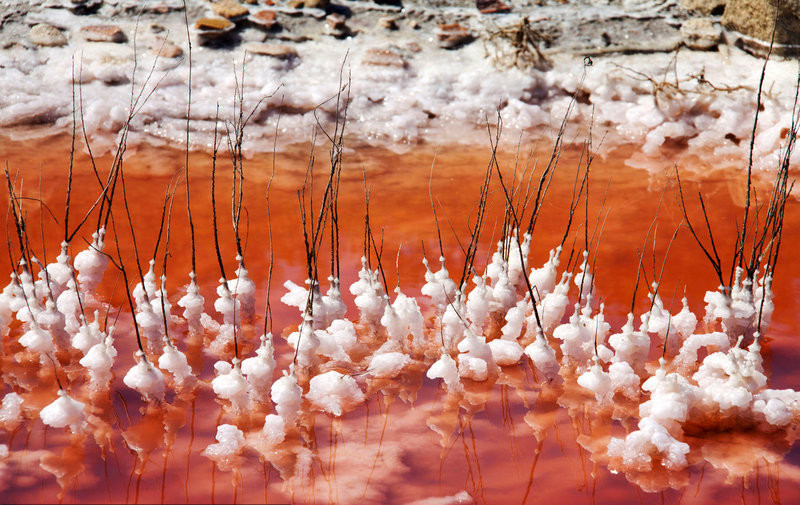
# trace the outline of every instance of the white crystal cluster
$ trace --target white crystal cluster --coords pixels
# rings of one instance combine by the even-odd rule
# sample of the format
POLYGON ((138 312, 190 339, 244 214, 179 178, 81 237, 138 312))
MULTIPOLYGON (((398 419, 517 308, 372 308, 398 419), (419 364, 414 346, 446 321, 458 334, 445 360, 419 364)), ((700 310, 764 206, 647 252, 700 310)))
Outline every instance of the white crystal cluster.
MULTIPOLYGON (((794 425, 800 417, 800 392, 769 389, 761 357, 761 335, 767 330, 773 306, 770 272, 748 278, 738 269, 733 286, 705 293, 705 314, 698 320, 684 297, 681 310, 670 313, 658 293, 658 283, 649 287, 647 312, 628 315, 626 323, 615 331, 605 318, 603 303, 597 305, 589 252, 584 252, 574 272, 560 271, 562 247, 555 247, 540 267, 528 265, 531 235, 508 231, 482 273, 471 272, 459 286, 441 257, 435 271, 426 260, 420 301, 395 288, 391 297, 382 274, 364 258, 357 278, 349 287, 358 315, 348 319, 338 278, 329 278, 326 293, 317 281, 306 280, 306 289, 288 280, 282 302, 299 310, 299 328, 287 334, 288 355, 278 357, 272 333, 262 333, 255 347, 240 347, 246 326, 254 321, 256 287, 239 256, 235 279, 220 280, 213 306, 222 322, 205 313, 205 302, 193 273, 179 305, 183 316, 173 314, 163 275, 157 284, 154 263, 132 291, 141 348, 135 352, 133 365, 120 377, 123 384, 157 406, 205 381, 189 365, 183 349, 187 339, 199 337, 210 343, 206 351, 216 358, 210 386, 231 421, 218 427, 217 440, 203 452, 223 468, 235 468, 241 454, 251 446, 267 457, 300 437, 303 417, 316 410, 337 418, 362 405, 373 392, 369 385, 401 378, 406 374, 424 374, 431 381, 441 380, 448 395, 458 399, 477 383, 498 381, 505 368, 528 364, 540 382, 581 390, 599 412, 612 412, 617 419, 629 418, 635 429, 610 439, 607 449, 608 464, 614 471, 645 472, 658 468, 676 472, 688 466, 691 449, 685 434, 687 428, 717 430, 735 426, 778 432, 794 425), (268 411, 258 432, 245 433, 236 423, 250 412, 268 411), (635 405, 625 412, 620 404, 635 405)), ((81 252, 71 265, 66 248, 37 280, 24 260, 0 295, 0 324, 7 335, 16 317, 21 326, 14 337, 32 360, 57 369, 58 353, 68 353, 86 373, 85 390, 61 383, 54 401, 39 410, 38 417, 48 426, 84 433, 92 422, 84 395, 107 393, 117 375, 114 327, 100 316, 96 296, 108 258, 102 255, 104 232, 99 229, 90 248, 81 252)), ((25 417, 26 403, 24 391, 5 394, 0 411, 0 425, 11 429, 25 417)), ((298 448, 296 465, 306 465, 308 458, 298 448)))

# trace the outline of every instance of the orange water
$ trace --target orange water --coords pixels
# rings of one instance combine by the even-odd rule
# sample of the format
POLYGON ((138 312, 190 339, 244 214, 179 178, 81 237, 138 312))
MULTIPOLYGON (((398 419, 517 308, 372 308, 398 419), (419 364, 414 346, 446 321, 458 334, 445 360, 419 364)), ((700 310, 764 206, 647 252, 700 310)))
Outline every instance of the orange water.
MULTIPOLYGON (((0 443, 8 444, 16 456, 11 470, 0 474, 3 502, 57 502, 63 484, 63 502, 403 503, 426 497, 452 495, 464 489, 479 503, 733 503, 800 503, 800 451, 781 438, 750 433, 708 433, 689 440, 696 459, 686 473, 638 476, 637 484, 605 470, 602 453, 609 436, 622 436, 624 427, 593 412, 590 396, 543 386, 526 363, 505 369, 504 379, 493 385, 475 385, 469 396, 475 405, 452 405, 439 385, 422 378, 423 369, 398 382, 366 383, 372 394, 366 404, 336 421, 319 412, 305 418, 315 457, 312 479, 285 486, 278 471, 290 456, 277 454, 269 465, 254 452, 245 452, 235 472, 222 471, 199 453, 213 441, 217 423, 230 422, 206 384, 193 396, 169 398, 170 406, 148 407, 120 380, 132 363, 135 341, 125 308, 116 333, 117 358, 111 396, 88 399, 97 418, 92 435, 70 436, 63 430, 45 429, 36 416, 11 434, 0 430, 0 443)), ((345 154, 340 194, 342 284, 355 281, 363 246, 364 178, 371 189, 370 220, 377 237, 383 232, 383 263, 390 289, 398 282, 407 294, 418 296, 423 281, 422 242, 431 261, 439 254, 428 190, 430 168, 436 154, 430 187, 438 209, 450 276, 459 275, 463 256, 451 226, 464 244, 468 239, 466 229, 489 158, 489 147, 419 147, 405 155, 352 144, 345 154)), ((599 215, 608 212, 597 252, 596 293, 615 329, 619 327, 630 307, 638 253, 657 208, 656 270, 660 269, 668 242, 681 217, 673 189, 669 153, 652 162, 652 172, 629 168, 622 162, 635 148, 627 146, 608 151, 592 165, 588 215, 590 233, 599 215)), ((275 260, 272 299, 276 334, 287 334, 299 321, 296 310, 279 304, 283 280, 303 281, 305 264, 296 190, 302 185, 310 147, 297 144, 276 155, 271 200, 275 260)), ((800 386, 798 328, 800 265, 793 250, 800 236, 800 211, 793 199, 787 211, 781 259, 774 284, 776 307, 765 351, 773 389, 800 386)), ((142 146, 126 156, 126 182, 141 256, 152 256, 164 192, 175 170, 183 165, 183 153, 175 148, 142 146)), ((69 138, 0 142, 0 158, 23 180, 25 196, 41 197, 62 224, 69 138)), ((707 160, 697 159, 680 167, 688 201, 697 220, 697 189, 702 190, 721 251, 732 250, 736 217, 741 215, 744 176, 740 171, 713 171, 707 160)), ((268 153, 245 160, 247 217, 246 264, 258 287, 257 312, 263 311, 268 257, 265 191, 274 160, 268 153)), ((687 232, 682 230, 671 247, 660 292, 667 306, 677 311, 684 291, 697 314, 703 313, 702 293, 717 286, 714 274, 687 232)), ((210 154, 199 152, 191 154, 192 210, 197 233, 198 273, 209 313, 213 315, 213 289, 220 275, 213 247, 210 196, 210 154)), ((578 158, 576 149, 564 153, 533 236, 532 263, 538 267, 563 234, 578 158)), ((180 190, 173 211, 168 275, 175 313, 179 287, 187 282, 191 255, 184 196, 180 190)), ((41 384, 25 401, 40 408, 55 397, 53 371, 14 362, 15 337, 4 338, 3 377, 41 384)), ((224 154, 219 160, 217 204, 226 274, 233 276, 235 248, 230 225, 230 163, 224 154)), ((46 215, 42 223, 38 202, 24 202, 33 250, 41 251, 41 226, 48 260, 52 261, 64 230, 46 215)), ((85 154, 76 156, 71 226, 91 204, 100 191, 85 154)), ((503 198, 496 177, 476 265, 482 270, 492 241, 501 231, 503 198)), ((190 363, 206 382, 213 378, 213 359, 203 354, 200 342, 182 342, 190 363)), ((134 255, 121 206, 114 210, 125 262, 132 269, 134 255)), ((100 291, 118 306, 123 300, 116 273, 109 268, 100 291)), ((584 209, 581 204, 565 247, 583 244, 584 209)), ((316 148, 317 199, 325 177, 327 149, 316 148)), ((516 146, 510 145, 499 156, 506 178, 512 177, 516 146)), ((265 411, 235 420, 244 431, 258 431, 265 411)), ((245 331, 244 353, 253 350, 262 320, 245 331)), ((283 339, 276 338, 279 370, 290 361, 283 339)), ((653 280, 652 236, 645 262, 648 279, 653 280)), ((522 144, 518 174, 522 172, 529 148, 522 144)), ((109 168, 109 155, 96 160, 104 175, 109 168)), ((636 315, 647 308, 641 285, 636 315)), ((86 247, 82 239, 72 242, 72 255, 86 247)), ((537 176, 549 154, 539 150, 537 176)), ((93 222, 80 234, 89 239, 93 222)))

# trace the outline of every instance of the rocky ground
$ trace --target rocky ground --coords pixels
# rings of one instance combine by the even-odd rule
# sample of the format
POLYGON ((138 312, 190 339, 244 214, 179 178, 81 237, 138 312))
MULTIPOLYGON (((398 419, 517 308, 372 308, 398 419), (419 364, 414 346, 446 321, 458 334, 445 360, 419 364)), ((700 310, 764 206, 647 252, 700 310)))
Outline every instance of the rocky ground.
MULTIPOLYGON (((477 41, 492 44, 497 39, 514 37, 520 52, 533 52, 534 56, 522 56, 507 64, 542 63, 551 52, 569 52, 582 54, 669 51, 683 44, 692 48, 708 49, 723 41, 738 44, 760 53, 770 37, 774 10, 755 0, 720 0, 621 0, 431 0, 380 0, 375 2, 350 0, 246 0, 241 3, 235 0, 204 1, 190 0, 186 3, 188 20, 199 43, 224 49, 246 42, 282 41, 291 44, 328 37, 356 37, 378 31, 391 38, 436 36, 441 47, 453 50, 477 41), (509 28, 509 19, 514 26, 524 19, 525 26, 509 28)), ((3 2, 0 6, 0 44, 1 48, 67 45, 76 39, 98 42, 129 43, 136 23, 157 35, 170 28, 174 35, 184 20, 184 3, 180 0, 159 0, 148 2, 128 0, 35 0, 3 2)), ((792 51, 800 33, 800 8, 797 3, 785 2, 789 6, 782 8, 775 39, 783 51, 792 51)), ((166 56, 178 56, 182 50, 170 40, 160 51, 166 56)))
MULTIPOLYGON (((758 0, 384 0, 374 2, 354 0, 153 0, 8 0, 0 4, 0 116, 0 128, 70 123, 72 115, 71 82, 81 81, 87 131, 116 133, 125 118, 133 67, 154 69, 153 79, 161 87, 134 123, 132 131, 172 141, 183 139, 185 126, 188 40, 192 41, 194 69, 191 131, 210 133, 221 97, 230 98, 238 85, 231 68, 247 59, 248 74, 257 77, 242 84, 245 101, 256 103, 280 89, 280 98, 264 103, 264 112, 253 118, 257 138, 273 132, 275 114, 282 114, 281 125, 303 139, 316 121, 315 109, 331 97, 344 59, 352 66, 351 131, 363 138, 416 142, 432 133, 444 142, 466 139, 454 126, 480 127, 500 108, 508 125, 522 131, 559 122, 573 94, 579 101, 577 122, 599 121, 601 126, 616 130, 623 142, 643 142, 650 152, 668 139, 683 145, 711 130, 721 138, 745 139, 761 63, 758 57, 766 54, 775 12, 758 0), (583 80, 580 72, 593 62, 595 69, 583 80)), ((777 14, 775 55, 780 59, 767 105, 776 107, 763 121, 783 122, 789 116, 795 71, 785 62, 798 49, 798 10, 791 2, 777 14)), ((765 153, 775 151, 781 138, 772 134, 766 141, 765 153)))

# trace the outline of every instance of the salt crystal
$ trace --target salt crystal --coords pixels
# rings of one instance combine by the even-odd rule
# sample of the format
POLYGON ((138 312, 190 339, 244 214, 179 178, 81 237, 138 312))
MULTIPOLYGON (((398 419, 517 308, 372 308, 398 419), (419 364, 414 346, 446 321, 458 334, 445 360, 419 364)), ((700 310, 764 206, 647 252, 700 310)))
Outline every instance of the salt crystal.
POLYGON ((217 443, 211 444, 204 449, 201 454, 206 457, 216 462, 220 469, 225 470, 231 470, 236 463, 237 457, 245 445, 245 440, 243 432, 233 425, 227 424, 222 424, 217 427, 216 436, 217 443))
POLYGON ((523 354, 524 350, 516 340, 495 339, 489 342, 488 345, 491 350, 492 356, 497 365, 504 366, 511 366, 517 364, 523 354))
POLYGON ((614 392, 612 380, 609 374, 602 369, 596 359, 594 363, 590 369, 579 376, 577 382, 580 386, 593 392, 600 406, 608 405, 612 403, 614 392))
POLYGON ((538 370, 549 380, 555 379, 558 375, 560 367, 556 357, 555 351, 547 342, 543 336, 537 338, 525 348, 524 352, 532 361, 536 369, 538 370))
POLYGON ((411 361, 410 357, 400 352, 387 352, 389 353, 377 354, 371 360, 367 372, 375 377, 382 378, 396 378, 411 361))
POLYGON ((147 399, 152 398, 158 400, 162 400, 165 392, 165 387, 163 374, 146 360, 142 351, 136 351, 135 355, 138 361, 126 374, 122 382, 127 386, 137 391, 147 399))
POLYGON ((431 302, 439 311, 443 311, 446 305, 455 298, 456 285, 454 281, 449 277, 449 273, 445 266, 445 261, 444 257, 440 257, 441 269, 435 272, 432 272, 426 259, 423 259, 423 263, 426 268, 425 278, 426 282, 421 289, 422 294, 431 298, 431 302))
POLYGON ((113 338, 110 334, 111 330, 103 342, 98 343, 91 347, 84 357, 78 362, 89 370, 90 378, 93 384, 102 388, 107 387, 112 378, 111 369, 113 365, 117 352, 113 345, 113 338))
POLYGON ((103 254, 104 245, 105 228, 102 227, 92 234, 93 240, 92 244, 89 248, 82 251, 77 254, 74 260, 74 267, 78 272, 77 279, 83 290, 87 292, 93 292, 101 280, 109 262, 109 258, 103 254))
POLYGON ((234 363, 232 364, 225 361, 217 361, 214 366, 217 375, 211 382, 212 388, 217 396, 230 401, 235 411, 239 412, 247 408, 248 402, 248 385, 242 374, 238 364, 238 360, 234 358, 234 363))
POLYGON ((284 375, 275 381, 271 388, 271 398, 276 406, 276 411, 283 419, 286 425, 293 424, 299 415, 302 402, 302 390, 299 386, 296 378, 293 373, 289 373, 284 370, 284 375))
POLYGON ((314 406, 330 414, 338 417, 364 401, 365 397, 353 377, 334 371, 329 371, 312 377, 309 384, 309 390, 306 397, 314 406))
POLYGON ((190 331, 196 333, 202 331, 201 315, 204 313, 204 299, 200 293, 196 281, 195 272, 190 272, 190 282, 187 288, 186 294, 178 301, 178 305, 184 308, 183 316, 186 320, 189 326, 190 331))
POLYGON ((39 353, 43 359, 45 355, 49 355, 53 353, 55 349, 52 337, 48 332, 42 329, 34 321, 31 328, 22 335, 19 339, 19 344, 32 351, 39 353))
POLYGON ((4 425, 8 429, 9 427, 13 428, 18 423, 22 421, 22 408, 23 400, 21 396, 16 393, 12 392, 5 395, 0 406, 0 425, 4 425))
POLYGON ((443 379, 446 385, 448 392, 453 393, 457 393, 463 391, 463 387, 460 380, 457 364, 443 348, 442 353, 439 359, 431 365, 425 375, 432 380, 439 378, 443 379))
POLYGON ((273 356, 273 351, 272 334, 269 333, 260 337, 261 344, 256 351, 256 356, 251 357, 242 361, 241 366, 241 370, 251 388, 251 397, 259 401, 262 397, 266 397, 272 384, 272 378, 276 363, 273 356))
POLYGON ((166 370, 172 373, 175 379, 176 384, 180 385, 184 383, 188 378, 192 376, 192 370, 188 363, 187 359, 184 353, 180 351, 169 342, 164 346, 163 353, 159 358, 158 363, 159 368, 166 370))
POLYGON ((63 428, 69 426, 73 431, 77 431, 84 423, 84 404, 68 396, 63 390, 59 390, 57 399, 43 408, 40 412, 39 415, 44 424, 55 428, 63 428))
POLYGON ((274 446, 282 442, 285 438, 285 426, 283 418, 280 415, 273 414, 266 415, 264 424, 261 433, 265 442, 270 446, 274 446))

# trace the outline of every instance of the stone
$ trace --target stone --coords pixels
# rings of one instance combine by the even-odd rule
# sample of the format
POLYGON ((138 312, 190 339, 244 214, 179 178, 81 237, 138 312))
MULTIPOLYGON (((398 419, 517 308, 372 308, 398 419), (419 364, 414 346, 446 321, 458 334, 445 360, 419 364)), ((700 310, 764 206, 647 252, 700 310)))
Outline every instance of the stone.
POLYGON ((775 28, 775 44, 800 45, 800 2, 793 0, 734 0, 728 0, 722 19, 722 23, 725 28, 759 40, 768 44, 772 37, 773 25, 777 14, 777 24, 775 28), (780 11, 776 9, 780 2, 780 11))
POLYGON ((91 14, 97 11, 102 5, 102 0, 66 0, 60 4, 71 12, 77 15, 82 15, 91 14))
POLYGON ((281 60, 290 60, 298 57, 298 53, 294 47, 287 45, 279 44, 257 43, 253 43, 246 46, 246 51, 250 53, 260 55, 272 57, 281 60))
POLYGON ((475 4, 480 13, 484 14, 488 14, 505 13, 510 11, 511 7, 499 0, 476 0, 475 4))
POLYGON ((407 68, 408 63, 398 49, 393 47, 374 47, 367 50, 362 57, 361 62, 365 65, 400 68, 407 68))
POLYGON ((177 58, 183 55, 183 49, 170 41, 162 37, 156 37, 149 45, 149 49, 162 58, 177 58))
POLYGON ((404 44, 404 49, 412 53, 420 53, 422 50, 422 46, 421 48, 420 44, 415 41, 410 41, 404 44))
POLYGON ((348 36, 352 33, 350 29, 346 24, 346 17, 340 14, 332 13, 326 17, 326 33, 337 38, 343 38, 348 36))
POLYGON ((698 50, 709 50, 717 47, 722 39, 722 30, 720 26, 715 24, 711 18, 689 18, 681 27, 680 32, 683 38, 683 42, 688 48, 698 50))
POLYGON ((235 0, 220 0, 211 4, 212 10, 216 15, 229 19, 235 19, 249 14, 249 10, 244 6, 235 0))
POLYGON ((46 24, 37 24, 32 27, 29 33, 30 41, 39 46, 53 47, 56 46, 63 46, 67 44, 67 38, 62 32, 52 25, 46 24))
POLYGON ((168 5, 162 4, 157 4, 150 7, 149 11, 155 14, 167 14, 172 10, 168 5))
POLYGON ((452 23, 450 24, 439 24, 437 33, 440 47, 447 49, 456 49, 473 41, 474 40, 474 36, 468 28, 458 23, 452 23))
POLYGON ((377 22, 377 26, 384 29, 389 30, 397 30, 398 28, 395 18, 391 17, 380 17, 377 22))
POLYGON ((196 21, 194 26, 197 37, 197 42, 201 45, 215 44, 219 41, 224 39, 236 26, 233 22, 225 18, 201 18, 196 21))
POLYGON ((303 8, 310 9, 326 9, 330 4, 330 0, 293 0, 288 3, 291 8, 299 9, 303 8))
POLYGON ((126 36, 119 26, 113 25, 89 25, 81 28, 80 32, 84 39, 91 42, 101 42, 122 43, 128 41, 126 36))
POLYGON ((267 30, 271 29, 277 25, 276 14, 273 10, 265 9, 257 12, 251 15, 248 19, 254 24, 258 25, 267 30))
POLYGON ((724 11, 727 0, 681 0, 681 7, 687 10, 706 16, 717 15, 721 15, 724 11))
POLYGON ((232 30, 235 26, 235 24, 227 19, 223 18, 200 18, 195 23, 195 28, 202 33, 219 32, 223 33, 232 30))

